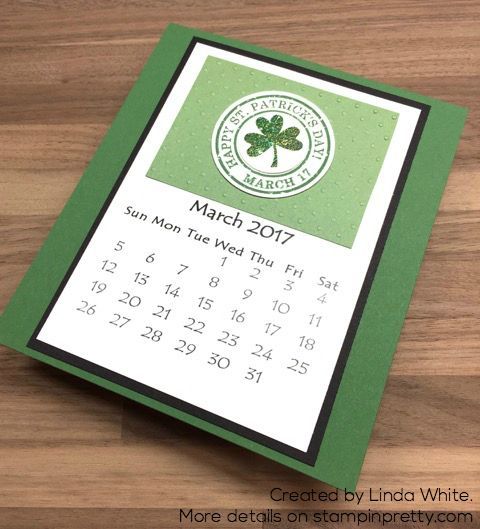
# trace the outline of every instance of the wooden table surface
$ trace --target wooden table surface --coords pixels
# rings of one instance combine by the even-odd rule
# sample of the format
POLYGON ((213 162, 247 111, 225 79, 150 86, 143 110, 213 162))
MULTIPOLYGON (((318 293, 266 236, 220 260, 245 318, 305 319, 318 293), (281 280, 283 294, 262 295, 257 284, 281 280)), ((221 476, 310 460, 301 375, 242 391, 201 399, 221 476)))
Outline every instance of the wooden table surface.
MULTIPOLYGON (((441 205, 392 368, 359 484, 359 490, 382 487, 417 491, 422 486, 457 487, 474 495, 468 504, 440 502, 430 508, 444 510, 479 510, 480 490, 479 380, 480 260, 479 95, 479 49, 480 5, 478 1, 310 1, 161 1, 79 0, 71 2, 0 0, 0 285, 1 307, 6 304, 38 250, 108 128, 167 23, 176 22, 233 37, 469 107, 470 114, 441 205)), ((0 528, 176 528, 178 507, 221 509, 318 509, 318 504, 274 503, 268 495, 274 485, 290 490, 327 489, 325 485, 11 351, 0 348, 0 528)), ((371 503, 367 508, 406 509, 425 507, 418 500, 410 504, 371 503)))

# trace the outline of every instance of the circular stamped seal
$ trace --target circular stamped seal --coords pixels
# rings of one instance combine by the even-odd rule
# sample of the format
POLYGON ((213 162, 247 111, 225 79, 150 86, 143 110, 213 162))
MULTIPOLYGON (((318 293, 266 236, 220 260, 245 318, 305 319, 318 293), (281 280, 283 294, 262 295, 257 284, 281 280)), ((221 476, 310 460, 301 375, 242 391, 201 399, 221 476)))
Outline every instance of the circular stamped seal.
POLYGON ((251 195, 267 198, 279 198, 293 196, 308 189, 317 183, 328 170, 333 159, 335 147, 334 134, 330 123, 325 115, 316 105, 304 98, 290 93, 273 91, 254 93, 235 102, 225 110, 216 123, 212 137, 212 154, 216 165, 222 175, 234 186, 251 195))

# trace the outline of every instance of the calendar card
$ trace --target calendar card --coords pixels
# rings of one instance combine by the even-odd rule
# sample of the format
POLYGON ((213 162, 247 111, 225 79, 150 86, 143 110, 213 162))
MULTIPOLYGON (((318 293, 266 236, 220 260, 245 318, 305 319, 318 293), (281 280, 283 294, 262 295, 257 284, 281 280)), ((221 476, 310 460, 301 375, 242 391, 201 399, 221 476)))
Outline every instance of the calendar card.
POLYGON ((65 370, 336 486, 354 489, 385 380, 464 119, 464 109, 248 45, 172 25, 153 54, 69 202, 1 320, 1 337, 6 343, 35 358, 65 370))

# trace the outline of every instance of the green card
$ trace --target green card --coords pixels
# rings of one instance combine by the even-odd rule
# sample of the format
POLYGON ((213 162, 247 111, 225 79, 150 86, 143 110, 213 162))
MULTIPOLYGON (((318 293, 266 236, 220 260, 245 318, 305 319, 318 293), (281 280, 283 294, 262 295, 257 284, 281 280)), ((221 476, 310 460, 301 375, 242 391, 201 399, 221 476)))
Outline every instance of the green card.
POLYGON ((333 485, 353 490, 357 481, 387 375, 434 218, 464 122, 465 109, 246 44, 174 25, 168 28, 0 321, 0 340, 15 349, 333 485))

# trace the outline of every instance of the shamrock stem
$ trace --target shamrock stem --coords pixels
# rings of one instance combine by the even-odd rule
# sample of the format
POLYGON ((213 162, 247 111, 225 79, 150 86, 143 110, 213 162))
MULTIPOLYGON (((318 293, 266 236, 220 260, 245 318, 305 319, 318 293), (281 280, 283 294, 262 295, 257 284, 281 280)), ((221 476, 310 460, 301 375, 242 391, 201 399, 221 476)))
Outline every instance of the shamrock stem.
POLYGON ((274 157, 273 162, 271 166, 272 167, 277 167, 278 160, 277 151, 277 146, 275 142, 273 145, 274 153, 274 157))

